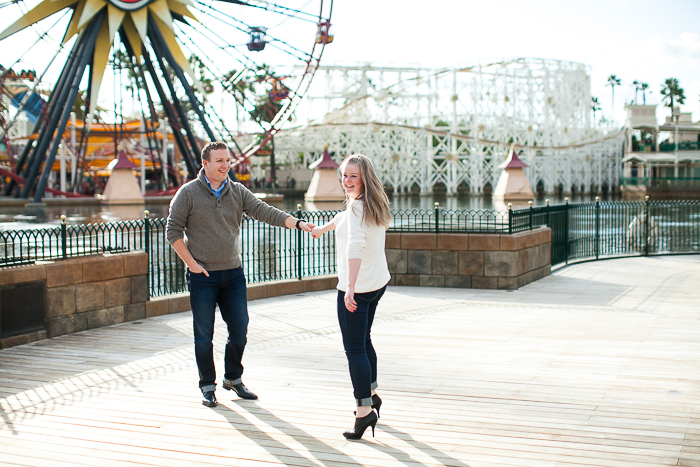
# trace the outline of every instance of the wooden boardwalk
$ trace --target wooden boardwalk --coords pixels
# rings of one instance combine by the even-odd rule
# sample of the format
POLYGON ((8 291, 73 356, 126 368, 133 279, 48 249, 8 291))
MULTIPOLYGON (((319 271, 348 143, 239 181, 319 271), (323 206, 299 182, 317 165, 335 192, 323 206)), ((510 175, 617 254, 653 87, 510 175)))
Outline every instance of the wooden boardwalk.
MULTIPOLYGON (((261 399, 246 402, 219 388, 217 409, 200 405, 189 312, 93 330, 0 351, 0 466, 84 466, 149 465, 173 467, 200 465, 243 466, 444 466, 459 467, 530 466, 543 467, 700 465, 700 256, 671 257, 622 259, 571 266, 515 292, 391 287, 382 301, 373 334, 380 358, 379 394, 385 399, 375 439, 368 432, 361 442, 346 441, 340 433, 352 425, 352 392, 334 312, 335 293, 325 291, 250 302, 251 323, 244 381, 261 399)), ((224 329, 219 322, 216 332, 217 368, 222 369, 224 329)))

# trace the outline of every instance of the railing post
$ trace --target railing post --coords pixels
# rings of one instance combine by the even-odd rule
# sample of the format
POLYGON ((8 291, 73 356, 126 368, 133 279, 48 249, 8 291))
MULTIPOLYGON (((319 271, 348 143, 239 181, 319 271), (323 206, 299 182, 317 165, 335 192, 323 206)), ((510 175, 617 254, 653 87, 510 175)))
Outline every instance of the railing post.
POLYGON ((649 256, 650 231, 649 226, 651 221, 650 216, 650 200, 649 196, 645 196, 645 252, 645 256, 649 256))
POLYGON ((435 233, 438 234, 439 232, 439 203, 437 202, 434 203, 435 223, 435 233))
POLYGON ((551 228, 550 221, 550 200, 548 199, 545 200, 546 204, 546 222, 547 226, 551 228))
POLYGON ((65 215, 61 215, 61 239, 62 257, 64 260, 67 259, 67 236, 66 217, 65 215))
POLYGON ((512 203, 508 203, 508 233, 511 234, 513 233, 513 228, 512 209, 512 203))
POLYGON ((600 211, 599 198, 597 195, 595 198, 595 256, 597 260, 599 257, 599 248, 600 226, 600 211))
POLYGON ((147 255, 147 284, 148 286, 149 300, 152 295, 152 289, 153 283, 150 272, 151 270, 150 231, 150 223, 149 214, 150 214, 148 210, 144 210, 144 248, 147 255))
MULTIPOLYGON (((298 264, 297 273, 298 280, 302 280, 302 257, 303 259, 302 250, 302 232, 299 228, 297 231, 297 266, 298 264)), ((302 210, 302 205, 297 203, 297 207, 296 216, 298 220, 302 218, 301 208, 302 210)))
POLYGON ((569 199, 567 196, 565 199, 565 218, 564 216, 565 224, 564 232, 565 254, 565 264, 568 264, 569 254, 569 199))
POLYGON ((533 203, 532 201, 528 201, 529 209, 529 229, 530 231, 533 230, 533 203))

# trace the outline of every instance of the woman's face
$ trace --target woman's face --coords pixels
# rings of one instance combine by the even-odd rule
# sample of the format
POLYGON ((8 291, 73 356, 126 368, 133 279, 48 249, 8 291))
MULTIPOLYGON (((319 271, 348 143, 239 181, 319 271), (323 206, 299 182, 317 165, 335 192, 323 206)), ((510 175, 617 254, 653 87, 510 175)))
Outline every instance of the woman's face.
POLYGON ((344 168, 342 178, 343 186, 349 198, 353 199, 357 199, 357 197, 363 193, 364 189, 363 183, 359 166, 355 164, 346 164, 344 168))

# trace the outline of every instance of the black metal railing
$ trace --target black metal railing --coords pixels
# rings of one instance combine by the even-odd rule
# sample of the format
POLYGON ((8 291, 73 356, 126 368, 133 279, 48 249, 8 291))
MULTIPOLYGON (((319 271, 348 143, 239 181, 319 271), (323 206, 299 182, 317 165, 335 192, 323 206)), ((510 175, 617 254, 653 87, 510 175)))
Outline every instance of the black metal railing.
MULTIPOLYGON (((550 205, 514 210, 509 207, 507 212, 484 210, 442 210, 436 202, 433 210, 393 210, 389 232, 446 232, 514 234, 545 226, 552 228, 551 259, 552 265, 603 257, 684 253, 700 253, 700 201, 601 202, 597 200, 593 203, 550 205)), ((150 219, 147 210, 143 220, 72 226, 66 225, 64 217, 58 228, 0 231, 0 266, 28 264, 43 260, 62 259, 93 254, 142 250, 148 253, 148 279, 150 296, 159 296, 186 291, 185 266, 165 238, 166 219, 150 219)), ((248 284, 287 279, 297 279, 337 273, 335 235, 327 235, 315 240, 301 231, 273 227, 244 216, 241 225, 240 241, 242 261, 248 284)), ((338 211, 303 211, 300 205, 293 215, 318 225, 329 222, 338 211)))
POLYGON ((145 220, 127 221, 81 225, 67 225, 63 215, 61 224, 55 228, 43 229, 11 230, 0 232, 0 266, 28 264, 43 260, 64 259, 101 253, 110 253, 145 249, 143 230, 145 220))
POLYGON ((553 265, 575 261, 606 257, 690 253, 700 253, 700 201, 650 201, 647 196, 646 201, 625 201, 601 202, 597 199, 592 203, 569 204, 568 200, 564 205, 539 207, 512 211, 510 216, 513 233, 548 225, 552 230, 551 260, 553 265))
POLYGON ((492 210, 450 210, 439 207, 439 203, 435 203, 433 210, 420 209, 404 210, 393 210, 391 223, 388 230, 392 232, 429 232, 433 233, 450 232, 479 232, 483 233, 508 232, 508 213, 492 210))

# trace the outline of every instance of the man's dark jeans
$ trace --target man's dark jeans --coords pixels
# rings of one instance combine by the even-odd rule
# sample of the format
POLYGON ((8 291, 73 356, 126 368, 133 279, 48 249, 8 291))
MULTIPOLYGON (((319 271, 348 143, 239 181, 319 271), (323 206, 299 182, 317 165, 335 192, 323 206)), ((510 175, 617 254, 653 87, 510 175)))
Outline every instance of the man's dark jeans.
POLYGON ((372 405, 371 390, 377 388, 377 356, 371 340, 371 329, 378 303, 386 290, 386 286, 376 291, 365 293, 355 293, 354 298, 357 304, 357 309, 353 312, 348 311, 344 302, 345 292, 338 290, 337 303, 338 319, 342 335, 345 352, 348 360, 350 376, 353 386, 355 398, 358 406, 368 406, 372 405))
POLYGON ((200 377, 199 386, 203 392, 216 390, 216 376, 213 353, 213 340, 216 304, 218 304, 222 317, 228 326, 228 338, 225 349, 225 378, 235 384, 239 382, 243 371, 242 358, 247 340, 247 328, 249 320, 247 305, 246 280, 242 268, 219 271, 208 271, 209 275, 187 273, 187 279, 190 292, 190 301, 192 309, 196 359, 200 377))

